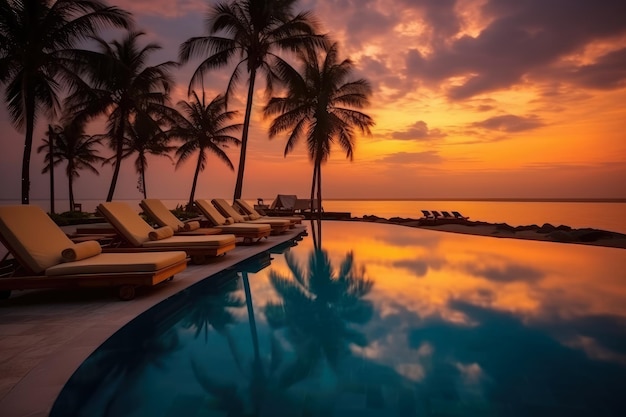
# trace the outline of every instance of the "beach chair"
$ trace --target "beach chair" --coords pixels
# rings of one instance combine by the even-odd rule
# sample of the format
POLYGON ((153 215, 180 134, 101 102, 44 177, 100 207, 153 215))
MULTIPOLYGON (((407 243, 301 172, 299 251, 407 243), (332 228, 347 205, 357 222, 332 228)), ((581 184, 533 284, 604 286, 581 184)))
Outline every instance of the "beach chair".
POLYGON ((467 216, 463 216, 460 212, 456 211, 453 211, 451 212, 454 217, 460 220, 467 220, 470 218, 467 216))
POLYGON ((423 215, 422 219, 429 220, 435 220, 435 218, 433 214, 431 214, 431 212, 427 210, 422 210, 420 211, 424 214, 423 215))
POLYGON ((233 219, 234 223, 251 223, 255 224, 262 223, 271 225, 272 234, 279 234, 284 232, 293 227, 291 221, 280 219, 268 219, 258 220, 251 219, 246 214, 245 216, 240 213, 223 199, 214 199, 210 201, 224 217, 233 219))
POLYGON ((431 210, 430 212, 434 217, 435 221, 441 219, 443 219, 443 215, 437 211, 431 210))
POLYGON ((449 220, 457 220, 457 218, 449 213, 448 211, 441 211, 441 213, 444 219, 449 220))
POLYGON ((208 258, 222 255, 235 248, 236 238, 231 234, 206 235, 200 236, 174 236, 173 230, 167 226, 155 229, 146 223, 127 203, 119 202, 106 202, 98 205, 97 210, 115 229, 122 238, 124 243, 114 248, 105 248, 105 251, 132 252, 173 250, 182 250, 186 252, 194 264, 201 264, 206 262, 208 258))
POLYGON ((296 224, 301 224, 304 216, 300 215, 282 216, 267 216, 260 213, 244 200, 242 199, 235 199, 234 204, 239 210, 241 212, 248 215, 249 219, 254 220, 266 220, 264 219, 274 220, 278 219, 289 220, 292 224, 292 226, 296 224))
POLYGON ((156 252, 134 254, 122 253, 102 253, 102 248, 97 241, 72 242, 68 237, 40 207, 27 205, 0 206, 0 239, 14 259, 15 265, 10 272, 4 271, 0 283, 0 295, 6 299, 13 290, 61 288, 116 287, 120 298, 127 301, 135 297, 135 288, 141 286, 151 286, 172 278, 187 267, 187 257, 184 251, 156 252))
POLYGON ((231 233, 238 237, 242 237, 244 239, 244 243, 250 243, 254 240, 258 241, 263 238, 267 238, 271 233, 271 227, 269 224, 257 223, 230 223, 208 200, 200 199, 195 200, 195 205, 205 218, 216 228, 226 233, 231 233))
POLYGON ((221 229, 217 228, 206 228, 200 227, 200 221, 190 221, 184 222, 177 218, 165 205, 160 199, 144 199, 139 204, 147 216, 158 225, 161 227, 169 226, 174 231, 174 235, 188 236, 191 235, 211 235, 223 233, 221 229))

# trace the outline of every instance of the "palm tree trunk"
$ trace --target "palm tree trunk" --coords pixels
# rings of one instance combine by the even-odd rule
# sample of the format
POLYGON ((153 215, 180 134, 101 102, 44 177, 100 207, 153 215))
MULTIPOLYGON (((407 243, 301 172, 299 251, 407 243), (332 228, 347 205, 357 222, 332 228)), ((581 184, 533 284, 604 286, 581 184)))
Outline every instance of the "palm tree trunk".
MULTIPOLYGON (((69 211, 72 212, 74 211, 74 203, 73 184, 73 171, 74 173, 73 167, 69 166, 68 167, 68 178, 69 198, 69 211)), ((70 164, 69 161, 68 164, 70 164)))
POLYGON ((54 151, 54 133, 53 129, 51 125, 49 125, 48 133, 49 147, 49 159, 50 181, 50 213, 55 215, 55 195, 54 190, 55 192, 54 185, 54 157, 53 159, 54 151))
POLYGON ((251 388, 252 394, 252 402, 254 405, 254 411, 253 415, 258 415, 264 390, 267 389, 265 385, 266 381, 260 355, 259 343, 256 323, 254 313, 251 293, 248 274, 247 270, 241 272, 246 300, 246 304, 251 335, 253 346, 254 358, 252 366, 253 367, 251 388))
POLYGON ((249 128, 251 116, 255 79, 256 77, 256 69, 253 68, 250 73, 248 93, 242 135, 239 164, 237 177, 233 200, 241 198, 242 193, 244 170, 249 128))
POLYGON ((22 204, 29 205, 30 175, 30 160, 31 156, 35 118, 35 106, 34 95, 31 91, 27 91, 25 100, 26 104, 25 114, 26 126, 24 150, 23 154, 21 186, 21 200, 22 204))
POLYGON ((145 178, 145 162, 144 155, 142 154, 140 155, 141 161, 141 175, 142 183, 143 195, 144 199, 147 199, 146 181, 145 178))
POLYGON ((311 191, 310 198, 310 204, 311 214, 313 213, 314 209, 313 205, 317 181, 317 166, 318 165, 314 164, 314 169, 313 174, 311 191))
POLYGON ((106 202, 112 201, 114 194, 118 178, 122 160, 123 154, 123 148, 125 120, 127 117, 127 112, 123 109, 120 113, 122 114, 120 124, 115 134, 117 139, 116 150, 116 157, 114 171, 112 179, 109 190, 107 196, 106 202))
POLYGON ((321 161, 317 161, 318 168, 317 189, 318 198, 317 201, 317 205, 318 219, 321 219, 322 213, 322 184, 321 165, 321 161))
POLYGON ((201 165, 202 149, 198 155, 198 159, 194 175, 188 206, 188 209, 192 207, 193 205, 194 200, 197 181, 199 174, 201 165))

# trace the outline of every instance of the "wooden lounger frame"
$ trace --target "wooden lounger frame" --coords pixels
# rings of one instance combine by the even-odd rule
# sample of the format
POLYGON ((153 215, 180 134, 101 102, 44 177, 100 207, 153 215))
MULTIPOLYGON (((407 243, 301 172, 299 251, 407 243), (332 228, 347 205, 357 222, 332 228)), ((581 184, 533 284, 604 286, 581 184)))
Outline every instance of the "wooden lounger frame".
POLYGON ((8 298, 12 290, 71 288, 117 287, 118 297, 123 300, 132 300, 135 296, 136 288, 140 286, 152 286, 164 281, 173 279, 174 275, 186 269, 187 265, 187 259, 156 271, 146 272, 131 272, 84 274, 62 275, 56 276, 36 275, 27 267, 27 263, 21 259, 5 239, 0 236, 0 240, 18 264, 16 269, 12 275, 0 278, 0 298, 8 298))
POLYGON ((120 239, 118 242, 118 246, 109 246, 102 249, 103 253, 112 253, 155 252, 178 251, 185 251, 193 264, 204 264, 212 257, 217 257, 223 255, 236 247, 235 243, 213 248, 199 248, 174 246, 170 247, 137 247, 133 246, 129 243, 120 234, 120 239))

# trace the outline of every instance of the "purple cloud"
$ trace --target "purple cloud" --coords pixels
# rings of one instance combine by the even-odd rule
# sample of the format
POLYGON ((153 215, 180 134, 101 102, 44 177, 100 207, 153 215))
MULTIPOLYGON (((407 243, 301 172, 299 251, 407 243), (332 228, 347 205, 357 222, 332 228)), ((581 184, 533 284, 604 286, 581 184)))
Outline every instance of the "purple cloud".
POLYGON ((504 132, 513 133, 531 130, 535 129, 544 125, 542 121, 538 117, 533 115, 526 117, 517 116, 508 114, 510 115, 495 116, 482 121, 473 123, 472 125, 478 127, 490 130, 502 131, 504 132))
POLYGON ((378 161, 383 163, 387 163, 395 165, 400 164, 437 164, 442 162, 443 160, 437 152, 433 151, 427 151, 423 152, 400 152, 386 155, 378 161))
MULTIPOLYGON (((481 8, 482 16, 492 18, 491 23, 475 37, 465 35, 446 44, 435 44, 431 54, 424 56, 414 47, 406 52, 406 68, 409 75, 431 82, 444 83, 451 77, 465 77, 462 83, 449 88, 448 95, 452 100, 461 100, 481 94, 509 87, 518 83, 526 76, 540 75, 548 67, 555 66, 562 59, 573 53, 582 52, 583 48, 593 42, 608 39, 626 33, 626 2, 619 0, 607 0, 599 2, 584 0, 529 0, 521 2, 514 0, 490 0, 481 8)), ((569 69, 568 73, 585 74, 578 78, 570 77, 571 81, 586 86, 595 86, 599 79, 593 76, 600 72, 604 81, 610 73, 609 81, 599 85, 621 87, 626 77, 618 68, 624 68, 623 59, 619 53, 601 59, 587 68, 569 69)))
POLYGON ((569 68, 569 77, 565 76, 571 81, 589 88, 600 89, 610 89, 623 88, 626 84, 626 48, 616 51, 614 51, 600 57, 595 63, 569 68))
POLYGON ((416 140, 420 141, 425 140, 429 140, 441 138, 447 135, 438 129, 429 129, 427 125, 424 121, 419 121, 410 126, 408 130, 404 131, 393 132, 391 137, 395 139, 406 140, 416 140))

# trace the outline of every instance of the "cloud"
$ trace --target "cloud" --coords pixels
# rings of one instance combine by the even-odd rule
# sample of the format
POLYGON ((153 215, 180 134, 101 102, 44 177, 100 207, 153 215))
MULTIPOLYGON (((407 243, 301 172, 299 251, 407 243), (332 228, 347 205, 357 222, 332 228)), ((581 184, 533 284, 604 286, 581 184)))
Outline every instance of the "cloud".
POLYGON ((473 123, 472 126, 478 127, 490 130, 502 131, 504 132, 513 133, 531 130, 538 128, 544 125, 544 124, 539 117, 533 115, 526 117, 511 115, 502 115, 489 118, 482 121, 473 123))
POLYGON ((566 78, 570 81, 588 88, 599 89, 612 89, 621 88, 626 86, 626 48, 608 53, 598 58, 597 61, 591 64, 572 67, 566 70, 567 73, 566 78))
POLYGON ((440 130, 436 129, 429 130, 427 124, 423 121, 419 121, 410 126, 408 130, 404 131, 392 132, 392 138, 396 139, 405 140, 429 140, 441 138, 447 135, 440 130))
POLYGON ((399 164, 437 164, 442 162, 443 160, 437 152, 433 151, 426 151, 424 152, 400 152, 386 155, 378 161, 386 164, 390 164, 394 165, 399 164))
MULTIPOLYGON (((541 76, 541 72, 574 53, 580 53, 589 45, 595 42, 611 39, 626 33, 626 3, 621 0, 606 0, 602 2, 592 2, 585 0, 530 0, 522 2, 511 0, 488 0, 480 10, 482 17, 492 19, 476 36, 458 32, 456 37, 449 37, 449 42, 433 44, 431 53, 427 56, 416 47, 406 51, 406 67, 408 75, 447 86, 448 97, 453 100, 461 100, 485 93, 507 88, 522 82, 526 77, 541 76)), ((604 74, 614 74, 607 78, 614 80, 606 86, 621 87, 621 83, 614 83, 615 79, 623 80, 624 76, 619 73, 619 68, 624 68, 622 56, 610 56, 592 63, 591 67, 599 66, 604 74)), ((587 82, 583 79, 569 79, 584 86, 587 82)), ((432 12, 434 6, 428 4, 426 13, 432 12)))
POLYGON ((208 10, 206 1, 202 0, 134 0, 130 1, 126 0, 118 0, 117 4, 134 14, 140 14, 156 16, 164 16, 168 18, 172 18, 191 13, 204 13, 208 10))
POLYGON ((541 271, 521 265, 513 264, 508 264, 503 266, 488 266, 480 267, 476 265, 466 265, 465 269, 469 273, 476 276, 483 277, 491 281, 500 282, 513 282, 517 281, 534 282, 543 278, 543 274, 541 271))
POLYGON ((417 277, 422 277, 426 275, 430 269, 439 270, 445 264, 445 260, 438 258, 432 258, 422 259, 405 260, 394 262, 394 266, 399 268, 403 268, 413 273, 417 277))

